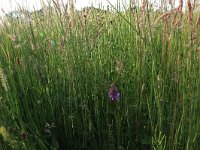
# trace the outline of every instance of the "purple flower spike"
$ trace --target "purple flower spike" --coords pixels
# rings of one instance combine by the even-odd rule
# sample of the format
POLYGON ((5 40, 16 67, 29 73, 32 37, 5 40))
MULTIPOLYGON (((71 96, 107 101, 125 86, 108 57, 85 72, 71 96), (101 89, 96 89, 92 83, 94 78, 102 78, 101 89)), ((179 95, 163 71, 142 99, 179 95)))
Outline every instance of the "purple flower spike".
POLYGON ((120 97, 120 93, 119 93, 117 88, 113 83, 110 88, 109 94, 109 98, 110 97, 112 101, 118 101, 120 97))

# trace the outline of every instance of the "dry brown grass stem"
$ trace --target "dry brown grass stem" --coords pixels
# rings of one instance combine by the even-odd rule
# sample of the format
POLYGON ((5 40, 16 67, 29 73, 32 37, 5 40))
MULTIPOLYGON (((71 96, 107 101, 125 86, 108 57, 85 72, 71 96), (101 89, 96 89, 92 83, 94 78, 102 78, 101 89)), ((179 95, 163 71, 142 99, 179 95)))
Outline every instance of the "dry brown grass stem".
POLYGON ((71 33, 70 32, 71 26, 72 21, 70 19, 69 21, 67 30, 67 34, 71 33))
POLYGON ((188 10, 188 17, 190 26, 192 26, 192 8, 190 0, 187 0, 188 10))
POLYGON ((177 20, 174 25, 175 29, 177 27, 180 27, 181 18, 177 20))
POLYGON ((177 25, 181 22, 183 15, 182 9, 182 5, 183 5, 181 0, 180 1, 179 7, 172 10, 173 13, 175 14, 173 19, 172 24, 173 27, 177 27, 177 25), (178 20, 176 19, 179 18, 178 20))
POLYGON ((179 12, 175 11, 175 13, 172 23, 174 25, 176 20, 177 14, 179 12))
POLYGON ((200 25, 200 13, 199 15, 196 22, 196 29, 197 27, 197 30, 200 25))
POLYGON ((179 0, 179 8, 178 6, 179 10, 180 11, 182 12, 183 4, 183 0, 179 0))
POLYGON ((145 13, 146 6, 147 4, 147 0, 143 0, 142 4, 142 8, 143 16, 145 13))
POLYGON ((155 26, 159 20, 168 18, 171 13, 172 12, 168 12, 164 13, 157 18, 154 24, 155 26))

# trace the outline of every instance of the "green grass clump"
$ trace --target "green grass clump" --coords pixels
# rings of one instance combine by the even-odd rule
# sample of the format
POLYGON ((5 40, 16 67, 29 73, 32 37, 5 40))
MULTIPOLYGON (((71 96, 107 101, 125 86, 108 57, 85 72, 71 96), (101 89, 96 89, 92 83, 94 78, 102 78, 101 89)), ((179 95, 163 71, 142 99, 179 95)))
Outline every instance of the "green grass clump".
POLYGON ((180 16, 173 12, 167 16, 160 13, 151 11, 146 13, 140 12, 123 12, 116 13, 96 11, 87 12, 71 16, 58 10, 46 12, 43 17, 34 14, 30 22, 15 20, 4 23, 0 30, 0 149, 73 149, 189 149, 199 149, 200 137, 200 69, 200 42, 197 37, 200 33, 200 28, 191 27, 188 23, 187 14, 180 16), (109 97, 109 88, 114 82, 120 93, 120 101, 111 101, 109 97))

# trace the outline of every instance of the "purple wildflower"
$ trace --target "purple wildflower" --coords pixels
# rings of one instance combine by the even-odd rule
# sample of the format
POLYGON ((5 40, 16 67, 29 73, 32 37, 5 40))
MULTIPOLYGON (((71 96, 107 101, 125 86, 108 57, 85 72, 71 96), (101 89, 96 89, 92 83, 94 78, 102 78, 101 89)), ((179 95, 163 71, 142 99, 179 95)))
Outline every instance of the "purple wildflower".
POLYGON ((110 97, 112 101, 116 101, 119 100, 120 96, 120 93, 119 93, 117 88, 113 83, 110 88, 109 94, 109 98, 110 97))

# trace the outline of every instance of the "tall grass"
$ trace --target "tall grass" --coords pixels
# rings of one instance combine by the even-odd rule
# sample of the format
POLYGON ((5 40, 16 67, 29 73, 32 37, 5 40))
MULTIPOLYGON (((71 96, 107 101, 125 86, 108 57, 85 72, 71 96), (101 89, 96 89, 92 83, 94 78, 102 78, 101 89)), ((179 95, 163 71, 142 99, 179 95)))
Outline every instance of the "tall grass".
POLYGON ((200 30, 195 24, 199 16, 193 13, 193 20, 188 22, 188 15, 173 11, 166 13, 145 11, 119 13, 91 11, 71 16, 66 13, 62 14, 59 6, 56 11, 46 10, 44 17, 34 14, 31 22, 15 21, 6 21, 0 30, 0 144, 0 149, 98 149, 199 149, 200 139, 200 69, 200 42, 198 38, 200 30), (109 89, 114 82, 120 93, 120 101, 111 101, 109 97, 109 89))

